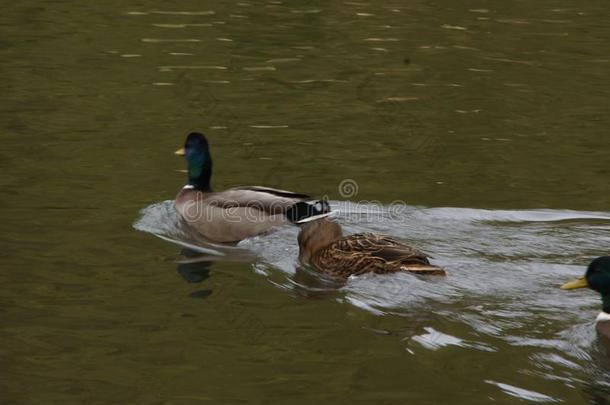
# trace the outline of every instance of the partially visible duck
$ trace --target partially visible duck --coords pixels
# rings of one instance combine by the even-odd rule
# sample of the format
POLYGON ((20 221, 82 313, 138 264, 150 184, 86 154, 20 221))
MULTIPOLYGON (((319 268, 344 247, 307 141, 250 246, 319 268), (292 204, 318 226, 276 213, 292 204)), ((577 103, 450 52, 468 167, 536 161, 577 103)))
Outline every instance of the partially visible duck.
POLYGON ((341 225, 330 219, 322 217, 328 214, 322 214, 298 220, 302 227, 298 236, 299 252, 299 261, 304 265, 310 265, 320 272, 328 275, 336 279, 345 279, 352 275, 360 275, 366 273, 384 274, 404 271, 417 274, 438 275, 447 275, 443 268, 431 265, 426 254, 414 247, 391 236, 368 233, 362 233, 343 236, 341 225))
POLYGON ((309 195, 260 186, 237 187, 215 192, 211 188, 212 160, 207 139, 202 133, 193 132, 188 135, 184 147, 176 151, 176 155, 185 156, 188 166, 188 183, 180 190, 175 200, 176 210, 185 221, 207 239, 214 242, 237 242, 243 239, 269 232, 275 227, 289 223, 286 213, 295 203, 312 200, 309 195))
POLYGON ((593 260, 589 265, 584 276, 560 286, 565 290, 569 290, 581 288, 589 288, 601 294, 602 304, 602 310, 596 319, 596 328, 599 334, 610 341, 610 256, 602 256, 593 260))

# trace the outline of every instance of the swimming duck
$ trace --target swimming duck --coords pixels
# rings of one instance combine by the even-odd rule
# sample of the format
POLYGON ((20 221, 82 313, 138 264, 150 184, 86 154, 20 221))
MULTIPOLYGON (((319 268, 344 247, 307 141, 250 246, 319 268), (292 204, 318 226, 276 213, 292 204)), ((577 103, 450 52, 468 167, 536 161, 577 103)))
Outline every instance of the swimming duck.
POLYGON ((180 190, 175 200, 176 210, 185 221, 208 240, 221 243, 236 242, 246 238, 266 233, 277 227, 291 222, 286 216, 286 211, 298 202, 312 200, 309 195, 260 186, 237 187, 217 192, 212 191, 210 181, 212 173, 212 160, 207 139, 202 133, 193 132, 188 135, 184 147, 176 151, 176 155, 185 156, 188 166, 188 183, 180 190))
POLYGON ((596 327, 599 334, 605 338, 610 340, 610 256, 604 256, 595 259, 590 263, 584 276, 560 286, 562 289, 567 290, 582 288, 589 288, 600 293, 602 300, 602 310, 596 319, 596 327))
POLYGON ((430 264, 427 254, 391 236, 368 233, 360 233, 347 236, 343 236, 342 229, 338 223, 325 217, 327 213, 326 213, 295 221, 302 226, 298 236, 299 252, 299 261, 304 265, 310 265, 320 272, 337 279, 345 279, 352 275, 360 275, 366 273, 373 273, 382 274, 403 271, 419 274, 434 275, 447 275, 444 269, 430 264))

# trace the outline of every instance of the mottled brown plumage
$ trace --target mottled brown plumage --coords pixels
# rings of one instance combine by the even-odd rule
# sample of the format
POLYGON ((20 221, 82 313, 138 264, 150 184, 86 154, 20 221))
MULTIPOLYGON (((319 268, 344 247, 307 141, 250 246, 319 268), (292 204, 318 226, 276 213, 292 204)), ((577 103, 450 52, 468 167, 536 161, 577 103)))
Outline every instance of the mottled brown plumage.
POLYGON ((325 218, 310 222, 303 225, 298 237, 300 251, 299 258, 302 264, 313 266, 319 271, 335 278, 346 278, 352 275, 371 273, 383 274, 404 271, 421 274, 446 275, 445 269, 430 264, 427 255, 415 248, 401 241, 390 236, 370 233, 363 233, 346 236, 342 236, 341 225, 325 218))

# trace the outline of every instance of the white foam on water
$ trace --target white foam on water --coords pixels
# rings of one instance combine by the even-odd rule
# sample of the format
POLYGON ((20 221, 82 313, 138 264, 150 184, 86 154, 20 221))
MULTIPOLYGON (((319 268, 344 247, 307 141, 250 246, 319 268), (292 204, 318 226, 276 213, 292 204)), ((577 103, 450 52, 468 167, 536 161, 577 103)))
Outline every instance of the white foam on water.
POLYGON ((485 380, 486 383, 490 384, 495 385, 508 395, 521 399, 533 402, 561 402, 561 400, 533 391, 511 385, 491 380, 485 380))
MULTIPOLYGON (((592 258, 608 253, 610 242, 610 213, 567 210, 498 210, 459 208, 428 208, 400 204, 356 203, 331 201, 331 206, 337 213, 332 217, 344 227, 344 233, 371 232, 394 235, 432 255, 432 262, 448 269, 448 277, 424 277, 406 273, 383 275, 370 274, 351 278, 341 286, 307 286, 297 279, 298 226, 286 226, 271 234, 247 239, 234 246, 206 244, 180 221, 170 200, 146 207, 134 225, 136 229, 162 237, 218 251, 230 256, 236 251, 248 251, 254 254, 252 270, 280 289, 305 289, 313 293, 335 289, 338 294, 334 299, 378 316, 426 316, 426 325, 410 338, 424 349, 441 350, 451 347, 490 352, 503 345, 535 348, 538 354, 530 359, 534 367, 548 368, 546 379, 561 379, 574 370, 585 370, 584 364, 592 361, 591 350, 596 337, 594 323, 600 304, 597 294, 585 291, 567 292, 558 288, 565 281, 582 274, 592 258), (456 325, 469 327, 468 340, 446 333, 456 325), (453 323, 446 330, 437 320, 453 323)), ((556 401, 545 395, 504 384, 493 382, 507 394, 532 401, 556 401)), ((405 347, 412 353, 417 353, 416 347, 405 347)))

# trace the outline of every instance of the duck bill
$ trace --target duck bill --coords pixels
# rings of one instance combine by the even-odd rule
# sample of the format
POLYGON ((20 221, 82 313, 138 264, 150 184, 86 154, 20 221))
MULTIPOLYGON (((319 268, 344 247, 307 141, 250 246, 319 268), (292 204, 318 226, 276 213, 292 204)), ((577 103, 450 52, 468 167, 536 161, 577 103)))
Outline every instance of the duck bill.
POLYGON ((185 149, 183 148, 181 148, 177 150, 174 153, 175 155, 180 156, 185 156, 185 149))
POLYGON ((561 289, 565 290, 569 290, 589 287, 588 283, 585 277, 580 277, 561 286, 561 289))

